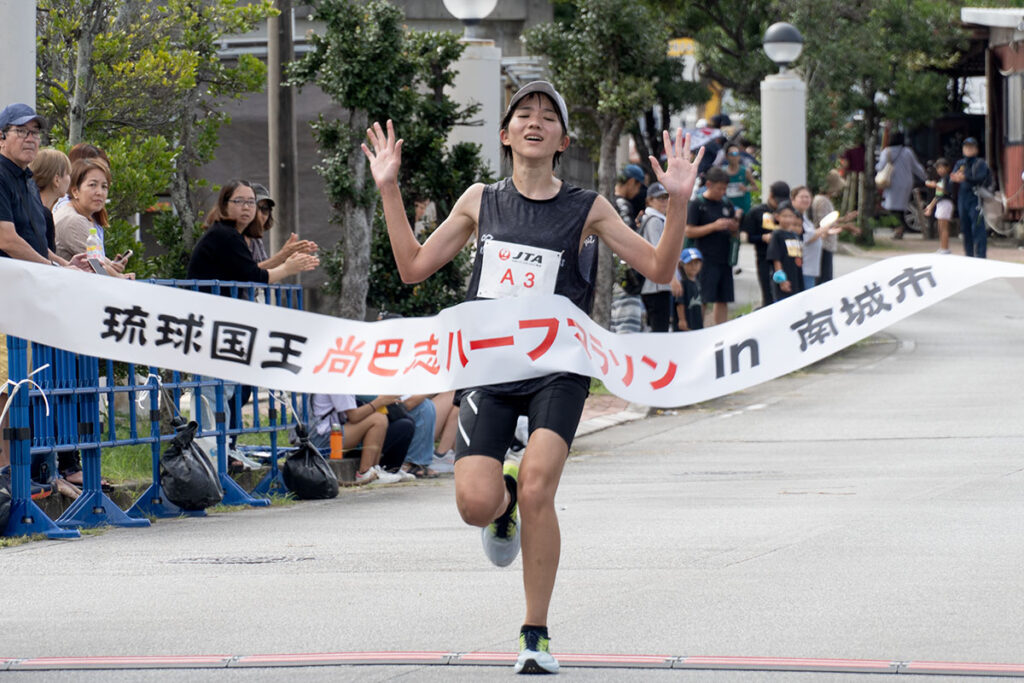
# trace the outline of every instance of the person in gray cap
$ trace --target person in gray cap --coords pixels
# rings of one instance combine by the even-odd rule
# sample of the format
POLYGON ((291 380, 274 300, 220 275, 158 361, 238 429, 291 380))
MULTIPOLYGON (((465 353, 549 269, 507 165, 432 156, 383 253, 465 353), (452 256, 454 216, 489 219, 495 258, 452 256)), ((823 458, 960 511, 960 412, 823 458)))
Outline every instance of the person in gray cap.
MULTIPOLYGON (((570 144, 567 107, 561 95, 546 80, 526 84, 511 98, 498 134, 513 175, 492 185, 474 184, 461 196, 446 219, 422 246, 416 239, 407 217, 398 183, 402 145, 391 122, 374 124, 363 147, 380 194, 393 253, 403 282, 418 283, 431 275, 454 257, 475 234, 477 252, 466 298, 473 300, 560 293, 589 315, 597 273, 598 239, 652 282, 667 283, 673 276, 683 239, 686 205, 696 178, 696 164, 688 161, 689 139, 677 132, 674 148, 668 132, 663 133, 668 157, 667 171, 652 157, 655 175, 670 197, 663 236, 656 248, 626 225, 608 199, 560 180, 554 173, 559 157, 570 144), (527 251, 530 259, 508 258, 527 251)), ((494 564, 507 567, 519 554, 521 525, 526 616, 519 635, 520 652, 514 669, 521 673, 557 673, 559 664, 550 653, 547 617, 559 561, 560 541, 554 497, 589 388, 589 377, 560 371, 541 377, 461 390, 455 469, 456 503, 464 522, 481 528, 485 552, 494 564), (520 463, 505 460, 520 415, 528 415, 529 437, 520 463)))
POLYGON ((987 258, 987 229, 981 209, 980 195, 988 191, 992 182, 991 170, 983 159, 978 156, 979 148, 977 139, 968 136, 962 144, 963 157, 956 162, 950 175, 952 181, 960 184, 957 200, 961 232, 965 255, 969 257, 987 258))

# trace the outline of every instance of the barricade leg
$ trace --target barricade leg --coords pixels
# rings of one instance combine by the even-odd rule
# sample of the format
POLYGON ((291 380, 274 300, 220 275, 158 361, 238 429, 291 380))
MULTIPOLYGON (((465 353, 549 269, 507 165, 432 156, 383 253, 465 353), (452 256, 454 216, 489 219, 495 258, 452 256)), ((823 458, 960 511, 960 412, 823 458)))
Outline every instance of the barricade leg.
MULTIPOLYGON (((78 538, 81 534, 76 530, 62 529, 41 510, 31 498, 31 459, 29 437, 29 392, 25 386, 22 390, 12 392, 9 398, 10 429, 9 434, 11 470, 11 496, 10 516, 2 535, 11 536, 43 534, 52 539, 78 538)), ((27 378, 27 345, 24 340, 8 336, 9 373, 12 380, 17 381, 27 378)))
MULTIPOLYGON (((149 527, 149 519, 131 517, 122 510, 102 491, 101 476, 101 449, 97 446, 82 448, 83 484, 82 495, 57 519, 57 524, 63 527, 78 527, 89 528, 107 525, 130 527, 149 527)), ((87 435, 95 442, 99 440, 100 432, 98 393, 85 393, 80 404, 79 436, 87 435)), ((79 356, 78 381, 80 387, 98 387, 98 360, 91 357, 79 356)), ((113 419, 113 405, 111 405, 111 419, 113 419)))
POLYGON ((222 504, 227 505, 247 505, 256 507, 269 506, 271 500, 264 498, 255 498, 243 489, 228 473, 225 406, 224 393, 224 381, 219 381, 216 387, 216 409, 215 420, 217 427, 217 450, 218 476, 224 492, 222 504))
POLYGON ((201 517, 206 515, 205 510, 189 511, 184 510, 167 499, 162 487, 160 471, 161 444, 159 440, 160 436, 160 415, 158 407, 159 401, 159 385, 157 380, 156 369, 150 367, 150 436, 156 440, 152 445, 152 484, 139 497, 127 512, 129 516, 139 518, 155 517, 160 518, 183 516, 201 517))
MULTIPOLYGON (((285 496, 289 491, 283 480, 277 461, 278 457, 277 436, 277 412, 274 406, 274 397, 272 392, 269 399, 268 417, 270 429, 271 451, 270 470, 253 490, 253 494, 285 496)), ((259 388, 254 393, 254 407, 258 412, 258 403, 256 397, 259 388)))

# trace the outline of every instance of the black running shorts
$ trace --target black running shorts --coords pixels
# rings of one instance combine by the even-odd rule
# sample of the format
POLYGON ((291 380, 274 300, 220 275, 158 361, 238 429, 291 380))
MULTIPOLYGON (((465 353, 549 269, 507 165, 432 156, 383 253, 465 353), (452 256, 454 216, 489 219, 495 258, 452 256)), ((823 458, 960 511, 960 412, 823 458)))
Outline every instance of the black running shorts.
POLYGON ((533 393, 511 394, 491 393, 484 387, 468 390, 461 397, 456 446, 456 459, 469 455, 485 455, 503 462, 513 440, 518 416, 527 415, 530 433, 539 428, 550 429, 562 437, 567 446, 571 446, 589 390, 589 377, 565 373, 550 378, 533 393))

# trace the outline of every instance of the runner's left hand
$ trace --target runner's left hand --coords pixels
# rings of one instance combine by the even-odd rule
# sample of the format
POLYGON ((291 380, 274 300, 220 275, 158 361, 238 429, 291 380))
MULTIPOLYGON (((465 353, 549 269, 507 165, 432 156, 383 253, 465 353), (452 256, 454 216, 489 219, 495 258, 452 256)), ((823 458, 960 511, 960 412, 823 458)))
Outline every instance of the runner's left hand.
POLYGON ((690 141, 690 134, 683 135, 682 128, 678 128, 674 146, 668 131, 663 131, 663 142, 667 157, 667 168, 663 171, 658 160, 652 156, 649 159, 656 178, 665 188, 671 196, 681 196, 688 201, 697 175, 698 165, 704 153, 704 147, 700 148, 692 163, 689 159, 690 141))

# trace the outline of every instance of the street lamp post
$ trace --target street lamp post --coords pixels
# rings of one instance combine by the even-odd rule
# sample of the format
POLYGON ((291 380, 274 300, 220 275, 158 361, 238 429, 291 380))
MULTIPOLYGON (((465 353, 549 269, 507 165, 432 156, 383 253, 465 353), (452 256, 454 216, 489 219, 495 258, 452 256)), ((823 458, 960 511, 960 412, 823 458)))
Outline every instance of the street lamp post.
POLYGON ((445 9, 464 24, 465 30, 461 42, 465 44, 465 51, 453 67, 458 71, 451 87, 451 97, 459 105, 479 104, 480 108, 472 125, 460 125, 454 127, 449 137, 449 143, 470 142, 480 145, 482 158, 496 178, 500 174, 501 162, 497 125, 501 117, 503 98, 501 78, 501 51, 492 40, 483 38, 479 23, 495 9, 498 0, 444 0, 445 9))
POLYGON ((803 45, 803 39, 799 31, 791 24, 780 22, 769 27, 764 36, 764 49, 769 58, 779 66, 779 73, 767 76, 761 83, 762 135, 761 153, 762 157, 762 196, 767 197, 767 189, 771 183, 781 180, 793 187, 807 184, 806 85, 799 76, 788 68, 800 55, 803 45))

